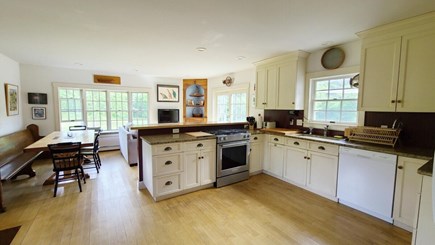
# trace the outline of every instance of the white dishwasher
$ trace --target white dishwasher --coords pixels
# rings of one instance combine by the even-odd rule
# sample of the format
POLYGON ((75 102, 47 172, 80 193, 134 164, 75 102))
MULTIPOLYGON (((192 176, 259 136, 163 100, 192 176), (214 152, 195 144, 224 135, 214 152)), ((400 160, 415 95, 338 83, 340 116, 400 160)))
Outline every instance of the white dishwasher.
POLYGON ((396 170, 397 156, 389 154, 375 152, 363 150, 344 147, 340 147, 337 195, 340 203, 351 207, 386 221, 392 224, 393 219, 392 217, 394 194, 396 170))

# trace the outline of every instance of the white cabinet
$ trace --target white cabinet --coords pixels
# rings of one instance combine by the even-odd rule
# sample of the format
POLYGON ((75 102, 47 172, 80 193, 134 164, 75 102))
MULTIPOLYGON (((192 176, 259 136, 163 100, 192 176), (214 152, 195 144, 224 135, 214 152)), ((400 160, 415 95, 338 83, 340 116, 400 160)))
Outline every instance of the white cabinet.
POLYGON ((433 213, 432 198, 433 191, 432 190, 432 177, 428 176, 423 176, 420 204, 418 215, 417 228, 415 235, 414 233, 415 244, 420 245, 432 245, 435 240, 435 225, 433 213))
POLYGON ((417 173, 418 168, 425 164, 427 160, 416 159, 412 158, 402 157, 399 156, 398 159, 395 190, 394 205, 393 213, 394 225, 398 226, 411 232, 415 229, 414 221, 417 215, 419 192, 420 194, 421 186, 422 176, 417 173))
POLYGON ((284 177, 287 181, 291 183, 302 187, 306 186, 307 170, 307 150, 300 149, 293 147, 287 147, 286 151, 286 155, 285 164, 284 177))
POLYGON ((261 109, 303 109, 304 93, 304 83, 307 52, 297 51, 285 55, 269 59, 256 63, 257 67, 256 90, 256 108, 261 109))
POLYGON ((149 145, 146 141, 142 141, 143 159, 143 164, 144 168, 143 175, 144 183, 151 195, 156 201, 198 189, 210 186, 216 179, 216 139, 208 140, 191 141, 180 143, 172 143, 149 145))
POLYGON ((308 168, 307 187, 314 192, 318 194, 335 200, 336 194, 337 179, 338 163, 338 159, 337 155, 331 155, 323 153, 314 152, 308 151, 308 158, 309 162, 308 164, 308 168))
POLYGON ((268 135, 267 146, 267 158, 265 159, 264 168, 265 173, 266 173, 278 178, 282 178, 283 174, 283 170, 285 150, 285 137, 282 136, 268 135))
POLYGON ((263 168, 264 150, 264 135, 252 135, 250 141, 250 146, 249 167, 249 172, 251 175, 261 173, 263 168))
POLYGON ((394 23, 391 27, 385 26, 360 33, 359 34, 362 39, 361 64, 359 106, 360 110, 367 111, 387 111, 410 112, 435 112, 435 103, 433 103, 433 92, 435 89, 435 71, 432 64, 435 64, 435 49, 432 47, 435 42, 435 14, 425 16, 394 23))

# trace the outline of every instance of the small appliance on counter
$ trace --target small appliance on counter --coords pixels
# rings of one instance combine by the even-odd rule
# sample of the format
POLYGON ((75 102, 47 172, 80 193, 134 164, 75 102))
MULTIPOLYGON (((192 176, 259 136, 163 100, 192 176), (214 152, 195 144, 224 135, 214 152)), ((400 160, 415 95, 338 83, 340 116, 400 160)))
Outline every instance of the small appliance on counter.
POLYGON ((276 122, 270 122, 267 121, 263 122, 263 128, 276 128, 276 122))

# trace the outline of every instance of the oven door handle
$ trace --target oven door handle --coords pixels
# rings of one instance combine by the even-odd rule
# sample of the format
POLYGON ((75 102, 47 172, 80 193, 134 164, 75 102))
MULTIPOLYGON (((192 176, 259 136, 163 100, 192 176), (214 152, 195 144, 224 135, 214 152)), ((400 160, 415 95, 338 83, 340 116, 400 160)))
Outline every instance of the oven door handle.
POLYGON ((226 143, 222 143, 219 145, 223 148, 227 148, 237 146, 243 146, 245 145, 249 147, 249 141, 244 141, 240 142, 234 142, 226 143))

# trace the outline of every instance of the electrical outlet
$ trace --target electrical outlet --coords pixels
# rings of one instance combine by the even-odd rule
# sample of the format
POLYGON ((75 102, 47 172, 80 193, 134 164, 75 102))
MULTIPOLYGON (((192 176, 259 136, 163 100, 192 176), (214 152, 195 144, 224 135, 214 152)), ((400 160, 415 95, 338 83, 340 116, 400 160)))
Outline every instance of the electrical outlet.
POLYGON ((294 119, 290 119, 289 124, 290 125, 292 126, 294 123, 294 119))
POLYGON ((173 130, 172 128, 172 133, 175 134, 179 133, 179 129, 178 128, 174 128, 173 130))
POLYGON ((296 122, 297 126, 303 126, 303 120, 301 119, 297 119, 296 122))

